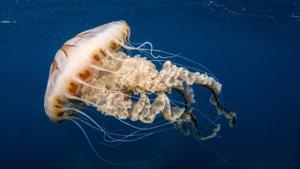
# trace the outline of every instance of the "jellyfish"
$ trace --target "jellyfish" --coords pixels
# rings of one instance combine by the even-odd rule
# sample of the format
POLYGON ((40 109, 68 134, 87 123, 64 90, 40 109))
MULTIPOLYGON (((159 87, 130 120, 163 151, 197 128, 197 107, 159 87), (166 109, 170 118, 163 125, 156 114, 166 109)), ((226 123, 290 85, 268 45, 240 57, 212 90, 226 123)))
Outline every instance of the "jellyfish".
MULTIPOLYGON (((187 135, 192 131, 202 140, 212 138, 216 136, 220 129, 220 124, 216 124, 212 127, 211 132, 205 133, 201 130, 201 126, 197 121, 197 115, 194 111, 193 106, 195 102, 194 95, 193 86, 197 85, 207 89, 211 92, 210 101, 220 115, 224 115, 228 119, 230 127, 234 125, 236 120, 236 115, 221 105, 219 96, 222 86, 220 82, 213 76, 205 72, 195 71, 191 71, 187 68, 171 62, 171 57, 165 57, 154 55, 155 51, 165 54, 170 54, 159 50, 155 50, 150 42, 146 42, 136 46, 130 43, 129 39, 130 35, 130 26, 124 21, 114 21, 80 33, 64 43, 57 52, 51 65, 50 70, 47 87, 44 99, 44 106, 47 116, 54 122, 58 123, 68 119, 78 124, 81 122, 93 128, 103 132, 103 136, 107 142, 120 142, 136 140, 154 133, 153 131, 157 130, 166 125, 172 124, 179 131, 187 135), (131 127, 136 130, 134 132, 127 134, 109 131, 83 111, 88 107, 93 107, 104 117, 110 116, 131 127), (177 102, 169 96, 173 91, 177 91, 182 97, 183 102, 177 102), (147 127, 147 125, 153 124, 156 118, 162 118, 166 123, 147 127), (162 58, 160 71, 153 62, 162 58), (145 125, 145 127, 141 127, 131 124, 134 121, 138 121, 145 125), (124 51, 137 51, 138 53, 134 55, 124 51), (85 118, 76 117, 81 116, 85 118)), ((174 57, 181 57, 178 55, 171 55, 174 57)))

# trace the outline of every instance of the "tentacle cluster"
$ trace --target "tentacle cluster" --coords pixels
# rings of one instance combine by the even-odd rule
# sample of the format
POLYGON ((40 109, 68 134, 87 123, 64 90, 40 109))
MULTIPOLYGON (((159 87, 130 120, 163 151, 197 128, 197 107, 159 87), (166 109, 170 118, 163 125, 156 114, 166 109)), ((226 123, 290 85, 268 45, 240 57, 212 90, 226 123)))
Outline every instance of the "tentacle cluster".
MULTIPOLYGON (((82 88, 81 96, 84 100, 88 100, 96 104, 97 110, 106 115, 114 116, 120 119, 131 119, 133 122, 138 120, 144 123, 152 123, 160 112, 167 121, 176 121, 177 127, 178 128, 183 131, 186 124, 191 124, 204 139, 204 137, 199 128, 195 117, 192 113, 192 108, 191 106, 194 102, 194 94, 191 85, 196 84, 204 86, 210 89, 213 94, 213 102, 212 102, 220 113, 224 113, 227 118, 230 119, 234 118, 234 114, 230 113, 220 106, 217 97, 221 90, 221 84, 214 79, 205 74, 189 72, 187 69, 173 65, 170 61, 166 61, 159 72, 157 70, 155 65, 145 58, 138 55, 133 57, 127 56, 122 52, 113 54, 116 55, 102 64, 102 68, 105 68, 103 70, 99 70, 89 83, 90 85, 82 88), (183 95, 185 102, 184 107, 171 106, 170 100, 166 94, 166 92, 170 93, 174 89, 183 95), (152 94, 156 94, 156 98, 151 100, 147 96, 152 94), (114 58, 122 58, 122 60, 114 60, 114 58)), ((217 126, 212 135, 207 137, 214 136, 219 129, 217 126)))

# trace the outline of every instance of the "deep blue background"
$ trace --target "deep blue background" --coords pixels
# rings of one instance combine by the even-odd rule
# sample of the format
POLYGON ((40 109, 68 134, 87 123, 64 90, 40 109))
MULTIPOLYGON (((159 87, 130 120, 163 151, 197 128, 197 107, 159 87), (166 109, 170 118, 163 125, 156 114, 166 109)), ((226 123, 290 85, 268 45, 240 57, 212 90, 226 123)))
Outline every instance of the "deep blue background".
POLYGON ((150 41, 157 48, 181 54, 207 66, 219 79, 224 84, 223 97, 226 106, 237 112, 238 120, 236 127, 229 129, 225 120, 221 120, 223 127, 220 133, 222 137, 202 142, 197 141, 192 137, 184 137, 174 130, 151 136, 141 141, 125 144, 115 148, 110 148, 100 145, 96 145, 100 154, 115 161, 128 161, 146 159, 148 164, 129 166, 122 168, 181 168, 276 169, 299 169, 300 144, 299 109, 299 96, 300 8, 300 2, 295 0, 281 0, 185 1, 120 1, 114 0, 110 1, 84 0, 60 1, 53 0, 43 1, 32 0, 20 1, 0 0, 0 56, 1 60, 0 73, 1 80, 0 87, 0 168, 49 168, 53 169, 68 168, 76 169, 87 168, 119 168, 102 162, 94 155, 79 129, 71 123, 54 124, 49 121, 43 111, 43 97, 47 81, 49 66, 55 53, 62 43, 79 32, 110 21, 122 19, 128 22, 132 30, 131 40, 137 42, 150 41))

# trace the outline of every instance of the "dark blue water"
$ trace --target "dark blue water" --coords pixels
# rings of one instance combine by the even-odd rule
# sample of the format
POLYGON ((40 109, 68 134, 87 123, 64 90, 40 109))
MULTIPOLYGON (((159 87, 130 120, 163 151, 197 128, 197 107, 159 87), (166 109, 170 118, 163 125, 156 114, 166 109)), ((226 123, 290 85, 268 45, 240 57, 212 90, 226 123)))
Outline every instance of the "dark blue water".
MULTIPOLYGON (((299 109, 299 98, 300 24, 300 2, 295 0, 257 0, 249 2, 244 0, 188 1, 116 1, 78 0, 74 1, 0 0, 0 55, 1 61, 0 106, 0 168, 38 168, 51 169, 70 168, 74 169, 89 168, 137 168, 141 169, 160 168, 205 168, 286 169, 299 169, 300 144, 299 109), (197 140, 192 137, 186 137, 173 130, 157 134, 136 142, 126 143, 114 148, 96 144, 95 146, 101 155, 113 161, 127 161, 148 160, 144 164, 120 167, 111 165, 99 160, 91 150, 79 128, 69 122, 55 124, 49 121, 43 110, 43 99, 47 81, 49 67, 55 53, 64 41, 82 31, 111 21, 125 19, 131 27, 131 40, 136 42, 151 41, 156 48, 181 54, 207 66, 219 79, 224 84, 222 96, 225 105, 237 113, 238 118, 237 125, 233 128, 228 127, 225 118, 219 121, 223 126, 219 137, 203 142, 197 140)), ((91 139, 95 141, 92 133, 91 139)), ((111 121, 112 125, 117 122, 111 121)))

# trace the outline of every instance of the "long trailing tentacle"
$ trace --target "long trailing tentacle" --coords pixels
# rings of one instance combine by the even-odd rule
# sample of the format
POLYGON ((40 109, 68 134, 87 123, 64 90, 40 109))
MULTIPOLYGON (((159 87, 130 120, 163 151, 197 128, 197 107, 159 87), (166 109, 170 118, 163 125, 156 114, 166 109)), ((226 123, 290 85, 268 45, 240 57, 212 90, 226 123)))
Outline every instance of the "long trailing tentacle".
MULTIPOLYGON (((106 143, 102 143, 100 143, 110 147, 115 147, 111 145, 110 144, 105 144, 107 143, 117 143, 128 142, 132 142, 137 141, 143 138, 147 137, 156 133, 161 132, 160 130, 158 131, 153 131, 146 133, 141 133, 140 134, 141 130, 137 130, 135 131, 130 133, 126 135, 127 134, 123 134, 108 132, 107 130, 107 134, 103 135, 103 139, 106 143), (120 136, 117 138, 111 139, 111 136, 109 138, 108 135, 115 135, 120 136)), ((96 126, 93 125, 79 118, 72 117, 75 119, 79 121, 97 131, 104 132, 96 126)))
MULTIPOLYGON (((80 114, 85 117, 93 123, 98 130, 102 132, 104 136, 107 136, 112 140, 119 140, 113 137, 114 136, 123 136, 121 137, 126 138, 129 136, 119 133, 114 133, 106 131, 102 126, 101 126, 93 119, 85 113, 82 111, 75 108, 65 108, 65 111, 72 111, 77 113, 80 114)), ((152 132, 147 133, 144 135, 149 135, 149 133, 152 133, 153 135, 155 129, 160 129, 165 126, 169 124, 171 124, 171 122, 167 123, 165 123, 153 126, 154 127, 149 127, 145 128, 134 126, 124 121, 120 120, 122 122, 124 122, 129 126, 133 128, 137 129, 137 132, 141 131, 149 131, 151 130, 152 132)), ((130 135, 134 135, 136 132, 132 132, 134 133, 128 134, 130 135)), ((122 139, 118 139, 120 140, 118 141, 122 141, 122 139)), ((117 119, 119 120, 118 117, 117 119)))
POLYGON ((100 155, 95 148, 87 134, 82 126, 77 122, 74 119, 70 118, 65 118, 65 120, 68 120, 72 122, 77 125, 84 135, 89 145, 96 156, 101 160, 109 164, 117 166, 123 166, 134 165, 143 163, 147 162, 145 160, 141 161, 129 162, 120 163, 122 162, 115 162, 107 159, 100 155))

